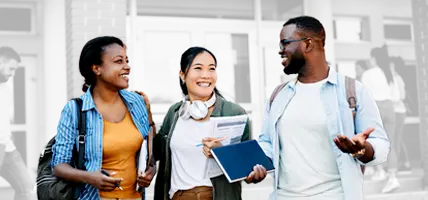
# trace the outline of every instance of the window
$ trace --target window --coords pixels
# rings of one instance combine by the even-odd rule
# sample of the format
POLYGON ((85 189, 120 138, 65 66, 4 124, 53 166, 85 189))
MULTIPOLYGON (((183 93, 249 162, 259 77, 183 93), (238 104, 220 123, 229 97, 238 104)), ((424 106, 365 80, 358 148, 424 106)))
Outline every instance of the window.
POLYGON ((33 5, 29 4, 20 4, 2 3, 0 6, 0 34, 14 35, 19 34, 34 34, 35 27, 34 14, 34 9, 33 5))
POLYGON ((335 40, 343 42, 351 42, 368 41, 370 40, 369 23, 368 18, 366 17, 335 17, 333 21, 334 35, 335 40))
POLYGON ((337 68, 337 72, 338 72, 344 75, 348 76, 352 78, 356 78, 356 67, 355 65, 356 61, 337 61, 336 64, 337 68))
POLYGON ((384 34, 385 40, 391 42, 391 41, 402 42, 412 42, 413 40, 413 26, 411 20, 404 20, 386 19, 383 24, 384 30, 384 34))

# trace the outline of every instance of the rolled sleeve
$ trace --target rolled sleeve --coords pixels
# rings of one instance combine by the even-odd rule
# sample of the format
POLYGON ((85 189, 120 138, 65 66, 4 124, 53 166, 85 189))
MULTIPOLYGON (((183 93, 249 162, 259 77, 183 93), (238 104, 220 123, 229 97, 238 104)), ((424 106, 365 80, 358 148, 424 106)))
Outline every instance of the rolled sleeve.
POLYGON ((374 130, 369 136, 367 140, 372 146, 374 151, 374 156, 373 160, 367 163, 364 163, 358 160, 357 161, 362 165, 371 166, 380 164, 386 161, 390 150, 390 142, 385 131, 378 108, 374 99, 371 94, 367 89, 363 87, 360 94, 359 101, 357 108, 356 124, 356 131, 359 133, 369 128, 374 128, 374 130))
POLYGON ((78 133, 77 126, 77 106, 74 101, 70 101, 64 108, 61 115, 57 129, 57 134, 55 138, 55 143, 52 149, 53 154, 51 164, 52 168, 61 163, 71 163, 72 156, 78 133))
POLYGON ((261 147, 266 155, 267 155, 272 161, 274 157, 273 154, 273 147, 271 138, 271 134, 269 132, 269 122, 270 106, 268 102, 266 105, 266 106, 264 119, 262 129, 262 131, 258 139, 258 142, 261 147))

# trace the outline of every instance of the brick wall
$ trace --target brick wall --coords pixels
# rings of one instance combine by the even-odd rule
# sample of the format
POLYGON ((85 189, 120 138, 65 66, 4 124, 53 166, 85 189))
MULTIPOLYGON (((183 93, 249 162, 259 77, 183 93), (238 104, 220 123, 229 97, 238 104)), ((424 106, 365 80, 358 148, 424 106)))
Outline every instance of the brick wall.
POLYGON ((418 68, 417 71, 418 90, 420 113, 420 117, 421 121, 420 126, 421 139, 422 155, 425 176, 424 180, 425 186, 428 186, 428 0, 412 0, 413 21, 414 27, 416 55, 418 68))
POLYGON ((125 42, 126 30, 127 0, 66 0, 66 36, 67 58, 67 93, 68 99, 79 96, 83 94, 81 89, 84 82, 84 80, 81 76, 78 68, 78 64, 81 50, 86 42, 95 37, 107 35, 115 36, 121 39, 125 42))

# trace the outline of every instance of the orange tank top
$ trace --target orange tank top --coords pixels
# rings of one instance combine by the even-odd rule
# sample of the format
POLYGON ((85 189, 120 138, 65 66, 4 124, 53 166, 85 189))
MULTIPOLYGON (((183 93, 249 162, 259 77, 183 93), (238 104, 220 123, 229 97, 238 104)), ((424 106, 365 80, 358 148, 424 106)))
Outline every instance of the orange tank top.
POLYGON ((127 111, 124 119, 118 123, 114 123, 104 120, 103 145, 103 153, 102 168, 110 172, 115 172, 117 173, 111 177, 119 178, 123 178, 123 179, 120 185, 123 189, 123 191, 118 188, 112 191, 100 191, 100 196, 110 198, 136 198, 141 197, 141 194, 136 191, 137 177, 136 155, 141 147, 143 141, 143 137, 135 125, 129 112, 127 111))

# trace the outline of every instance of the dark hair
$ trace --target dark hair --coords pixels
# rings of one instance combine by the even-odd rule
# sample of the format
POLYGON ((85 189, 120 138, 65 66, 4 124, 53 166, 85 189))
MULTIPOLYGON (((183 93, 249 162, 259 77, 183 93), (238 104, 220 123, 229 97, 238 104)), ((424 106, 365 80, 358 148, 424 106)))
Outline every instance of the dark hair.
POLYGON ((307 37, 312 37, 317 38, 322 40, 322 46, 325 46, 325 38, 326 38, 325 34, 325 30, 323 26, 320 21, 313 17, 309 16, 300 16, 298 17, 292 18, 287 21, 283 26, 291 25, 294 24, 300 32, 300 33, 309 36, 307 37))
POLYGON ((118 38, 111 36, 103 36, 92 39, 85 44, 80 55, 79 64, 79 68, 81 75, 85 78, 85 82, 83 85, 82 89, 85 93, 88 90, 89 86, 95 86, 96 82, 96 76, 92 69, 92 65, 101 65, 102 61, 101 57, 105 47, 113 44, 117 44, 124 47, 123 42, 118 38))
MULTIPOLYGON (((191 47, 188 49, 182 54, 180 63, 181 69, 182 72, 186 75, 192 63, 196 56, 205 52, 210 54, 213 58, 215 62, 215 63, 217 67, 217 62, 216 58, 213 53, 206 49, 207 48, 199 47, 191 47)), ((188 95, 188 90, 186 85, 185 82, 182 81, 180 77, 179 78, 180 86, 183 94, 186 95, 188 95)), ((218 88, 214 88, 214 91, 217 95, 222 96, 217 89, 218 88)))
POLYGON ((403 72, 404 68, 406 65, 406 64, 401 56, 396 56, 398 57, 392 57, 388 60, 393 64, 394 64, 394 68, 397 73, 400 74, 403 72))
POLYGON ((368 65, 367 60, 357 60, 356 62, 356 66, 357 65, 361 66, 364 70, 367 70, 369 68, 368 65))
POLYGON ((376 63, 382 70, 383 71, 388 82, 388 83, 392 83, 393 81, 393 76, 391 71, 389 67, 389 63, 390 61, 386 45, 385 45, 380 48, 378 47, 372 49, 371 52, 371 56, 375 59, 376 63))
POLYGON ((18 63, 21 62, 21 59, 19 55, 13 48, 9 47, 0 47, 0 58, 12 59, 17 61, 18 63))

